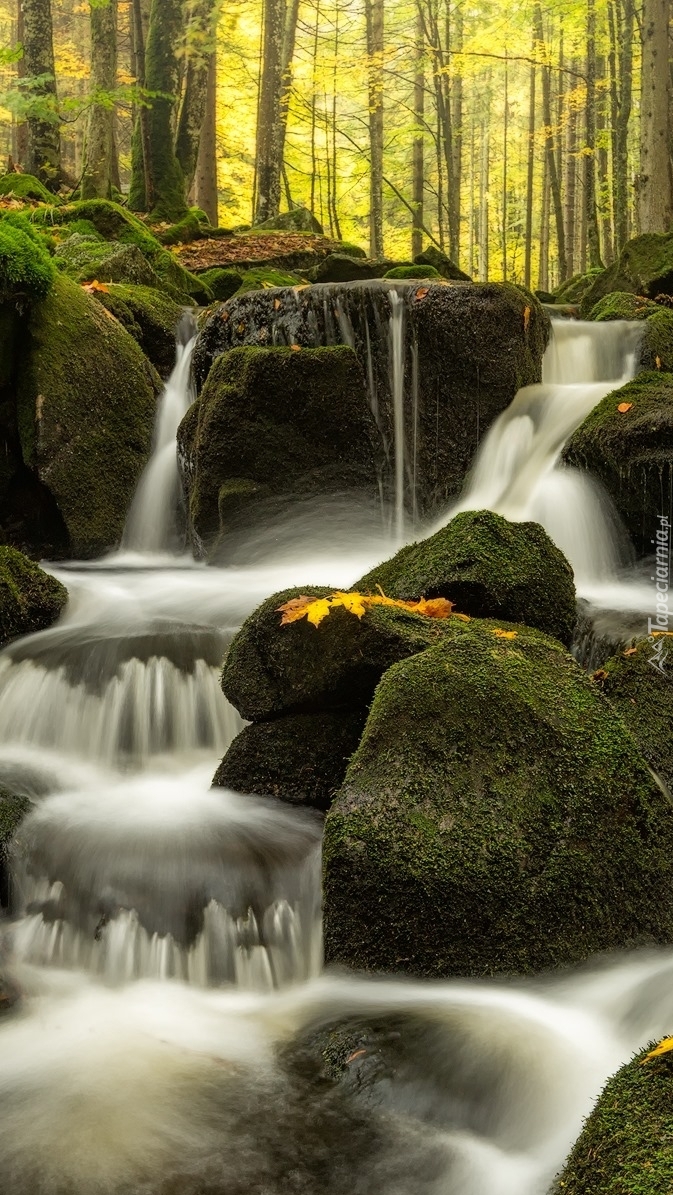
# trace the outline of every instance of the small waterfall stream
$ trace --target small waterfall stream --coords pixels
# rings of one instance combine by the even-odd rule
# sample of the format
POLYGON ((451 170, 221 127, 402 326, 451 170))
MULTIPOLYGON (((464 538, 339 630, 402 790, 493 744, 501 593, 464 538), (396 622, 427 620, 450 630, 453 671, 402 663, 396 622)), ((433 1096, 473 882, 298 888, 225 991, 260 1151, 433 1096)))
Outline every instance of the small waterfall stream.
MULTIPOLYGON (((345 587, 390 549, 379 541, 355 552, 345 536, 312 560, 297 549, 259 566, 215 570, 169 556, 175 490, 174 429, 190 398, 190 340, 183 341, 158 413, 155 449, 129 514, 123 552, 101 561, 53 569, 71 593, 68 608, 56 627, 13 644, 0 655, 0 782, 35 804, 19 831, 13 857, 13 912, 0 962, 11 955, 9 978, 21 991, 22 1011, 0 1021, 0 1190, 21 1195, 338 1195, 544 1195, 606 1076, 648 1040, 672 1029, 673 953, 667 950, 618 958, 576 973, 517 983, 452 981, 430 984, 320 974, 319 820, 273 801, 208 788, 216 764, 242 723, 218 689, 218 666, 229 639, 249 610, 283 586, 326 583, 345 587), (349 1097, 315 1088, 298 1043, 339 1022, 390 1031, 393 1069, 349 1097), (400 1061, 393 1045, 408 1036, 414 1047, 400 1061)), ((602 500, 581 476, 557 466, 562 444, 588 410, 633 371, 638 333, 629 325, 585 325, 556 323, 542 385, 523 391, 487 435, 458 508, 486 505, 516 518, 540 518, 575 561, 581 589, 620 586, 620 550, 602 500)), ((403 318, 393 304, 389 351, 398 371, 404 341, 403 318)), ((403 437, 395 451, 397 481, 414 453, 403 437)), ((399 502, 394 524, 403 533, 399 502)))

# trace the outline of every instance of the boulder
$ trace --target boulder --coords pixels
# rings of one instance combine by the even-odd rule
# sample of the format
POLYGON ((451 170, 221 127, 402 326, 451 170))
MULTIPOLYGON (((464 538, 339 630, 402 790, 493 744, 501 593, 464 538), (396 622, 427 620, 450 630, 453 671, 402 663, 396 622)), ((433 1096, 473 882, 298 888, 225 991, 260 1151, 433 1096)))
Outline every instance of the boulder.
POLYGON ((150 287, 160 287, 158 277, 137 245, 102 241, 77 232, 59 244, 55 253, 55 260, 61 270, 80 284, 96 280, 102 283, 117 282, 150 287))
POLYGON ((520 387, 540 381, 542 356, 549 336, 550 321, 535 297, 509 284, 426 282, 373 280, 368 282, 319 284, 301 289, 268 290, 235 296, 221 309, 215 309, 203 325, 193 359, 197 384, 203 386, 214 359, 229 348, 272 343, 313 347, 344 342, 353 347, 367 376, 371 408, 376 411, 385 462, 382 479, 384 496, 391 500, 394 489, 396 433, 394 391, 403 387, 405 458, 404 500, 409 516, 422 520, 443 509, 459 494, 481 439, 495 418, 507 407, 520 387), (392 342, 399 345, 399 354, 390 352, 392 342))
POLYGON ((435 246, 430 245, 413 259, 415 264, 435 268, 438 274, 448 280, 471 282, 470 276, 463 271, 441 250, 435 246))
POLYGON ((248 519, 257 511, 260 519, 267 519, 293 495, 308 499, 348 491, 375 496, 377 488, 375 453, 376 429, 368 404, 364 377, 354 352, 345 346, 296 351, 290 348, 238 348, 217 358, 201 394, 179 427, 178 442, 194 542, 208 554, 231 526, 235 513, 248 519))
POLYGON ((426 597, 444 597, 454 602, 457 610, 476 617, 499 618, 536 627, 570 646, 576 617, 575 589, 571 565, 538 523, 513 523, 490 511, 461 512, 431 538, 404 547, 392 558, 370 571, 352 587, 364 593, 375 593, 379 585, 389 597, 410 600, 426 597))
MULTIPOLYGON (((9 846, 22 820, 30 810, 32 804, 28 797, 14 794, 0 786, 0 909, 6 910, 10 907, 11 899, 9 863, 9 846)), ((0 1012, 3 1011, 3 985, 0 980, 0 1012)))
POLYGON ((22 553, 11 547, 0 545, 0 648, 16 638, 48 628, 59 616, 67 601, 67 591, 61 583, 22 553))
POLYGON ((199 278, 209 289, 216 301, 225 301, 238 291, 243 281, 243 272, 219 267, 215 267, 200 273, 199 278))
POLYGON ((252 231, 255 232, 260 230, 289 231, 312 233, 323 235, 323 228, 319 221, 314 217, 310 210, 302 206, 298 206, 287 212, 271 218, 254 226, 252 231))
POLYGON ((279 798, 290 803, 327 810, 343 781, 349 759, 357 748, 367 715, 364 707, 300 714, 293 714, 245 727, 232 742, 213 779, 213 784, 238 792, 279 798))
POLYGON ((440 273, 431 265, 415 264, 402 264, 393 267, 387 271, 384 277, 390 279, 437 279, 441 277, 440 273))
POLYGON ((237 292, 242 294, 251 291, 257 291, 263 289, 293 286, 301 284, 301 278, 281 268, 260 267, 243 270, 241 282, 237 292))
POLYGON ((28 221, 18 221, 0 217, 0 306, 10 303, 13 308, 21 308, 30 302, 44 297, 51 288, 55 275, 54 266, 42 239, 32 230, 28 221))
POLYGON ((673 1188, 673 1154, 671 1136, 673 1097, 673 1061, 670 1052, 646 1061, 645 1057, 653 1043, 631 1060, 609 1079, 588 1119, 560 1175, 554 1184, 551 1195, 662 1195, 673 1188))
POLYGON ((38 549, 55 557, 93 557, 120 543, 128 505, 149 452, 160 380, 132 336, 93 298, 67 277, 59 276, 50 294, 32 307, 20 369, 13 421, 22 459, 14 479, 15 500, 7 512, 13 542, 22 542, 23 528, 31 527, 27 537, 38 549))
POLYGON ((639 348, 638 361, 640 369, 673 371, 673 310, 643 297, 623 292, 616 292, 605 297, 591 311, 588 319, 598 322, 618 320, 644 321, 643 337, 639 348))
POLYGON ((583 274, 579 273, 574 275, 559 286, 555 293, 555 303, 563 305, 575 305, 581 302, 596 280, 604 271, 597 267, 583 274))
POLYGON ((150 287, 110 283, 105 291, 96 291, 94 296, 125 328, 135 339, 146 356, 162 378, 166 379, 172 371, 176 356, 176 332, 185 309, 168 295, 150 287))
POLYGON ((57 205, 61 202, 58 197, 51 193, 34 175, 17 172, 10 172, 0 177, 0 195, 9 196, 22 201, 35 201, 52 205, 57 205))
POLYGON ((592 283, 581 296, 581 311, 584 316, 588 315, 599 300, 614 292, 628 292, 654 299, 660 294, 673 294, 673 234, 646 233, 627 242, 617 260, 605 270, 596 273, 592 283))
POLYGON ((379 261, 370 260, 359 256, 352 256, 344 252, 337 252, 329 255, 307 272, 308 279, 313 283, 340 283, 379 278, 383 277, 392 266, 392 262, 387 260, 379 261))
POLYGON ((449 639, 389 668, 379 684, 363 736, 326 819, 323 853, 326 960, 371 971, 401 971, 420 976, 523 974, 574 964, 596 952, 673 941, 673 818, 668 797, 652 777, 631 736, 590 679, 558 642, 528 628, 474 621, 456 628, 449 639))
POLYGON ((673 793, 673 739, 671 735, 673 724, 673 688, 670 671, 673 661, 667 664, 667 658, 670 653, 670 640, 665 636, 641 639, 611 657, 594 675, 594 679, 628 728, 648 764, 673 793))
POLYGON ((650 555, 660 514, 670 512, 673 459, 673 373, 643 372, 627 385, 605 397, 587 417, 566 444, 562 458, 570 464, 589 470, 601 481, 608 491, 632 539, 639 556, 650 555))

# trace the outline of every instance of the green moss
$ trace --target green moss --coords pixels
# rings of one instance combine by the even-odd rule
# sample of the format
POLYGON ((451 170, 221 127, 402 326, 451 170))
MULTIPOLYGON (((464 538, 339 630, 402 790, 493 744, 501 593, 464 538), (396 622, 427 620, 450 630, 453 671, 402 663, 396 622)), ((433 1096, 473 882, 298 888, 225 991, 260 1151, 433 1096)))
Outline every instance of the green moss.
POLYGON ((599 301, 591 311, 589 318, 593 321, 604 322, 615 320, 641 320, 646 319, 661 310, 653 301, 647 299, 643 296, 638 296, 628 292, 615 292, 608 295, 599 301))
POLYGON ((618 1071, 607 1083, 566 1163, 563 1171, 553 1188, 553 1195, 663 1195, 673 1190, 673 1064, 670 1053, 646 1062, 644 1050, 618 1071))
POLYGON ((470 277, 459 268, 444 252, 434 245, 428 245, 422 253, 416 256, 414 260, 415 264, 434 267, 441 276, 449 280, 460 281, 470 281, 470 277))
POLYGON ((618 292, 607 296, 592 309, 589 318, 600 323, 612 320, 640 320, 646 323, 640 348, 639 359, 641 368, 648 370, 660 369, 666 371, 673 371, 673 311, 644 297, 622 292, 618 292))
POLYGON ((243 273, 241 285, 236 293, 243 294, 249 291, 258 290, 271 287, 291 287, 299 284, 301 280, 298 276, 282 270, 265 267, 260 267, 247 270, 243 273))
POLYGON ((0 547, 0 647, 13 639, 47 628, 58 618, 67 601, 67 591, 63 585, 20 552, 10 547, 0 547))
POLYGON ((34 176, 29 174, 22 174, 13 172, 0 177, 0 195, 5 196, 9 195, 21 200, 35 200, 52 205, 59 203, 52 193, 34 176))
POLYGON ((555 296, 557 304, 578 304, 595 283, 597 278, 602 275, 603 271, 599 269, 594 269, 583 274, 579 273, 574 275, 557 289, 555 296))
POLYGON ((55 261, 59 268, 79 283, 86 283, 95 280, 102 282, 121 282, 139 285, 159 287, 159 279, 138 246, 116 242, 107 242, 100 239, 94 240, 76 233, 62 242, 56 250, 55 261))
POLYGON ((165 245, 176 245, 190 242, 207 234, 203 229, 209 227, 209 220, 200 209, 191 208, 182 219, 163 230, 157 230, 156 235, 160 242, 165 245))
POLYGON ((0 303, 6 302, 19 303, 34 301, 45 296, 51 288, 55 275, 55 269, 46 249, 29 229, 0 218, 0 303))
POLYGON ((643 372, 627 385, 607 396, 598 404, 572 436, 564 451, 564 458, 568 463, 587 469, 598 477, 608 490, 639 554, 649 555, 659 514, 668 510, 673 456, 673 374, 660 372, 643 372), (629 410, 619 412, 618 406, 630 403, 629 410))
POLYGON ((437 278, 442 277, 434 267, 427 265, 401 265, 389 270, 385 273, 384 277, 388 279, 416 279, 437 278))
POLYGON ((660 293, 673 293, 673 235, 648 233, 632 239, 626 244, 619 257, 613 264, 596 276, 591 285, 582 296, 581 312, 586 317, 601 298, 613 292, 628 292, 654 299, 660 293))
POLYGON ((573 963, 599 951, 673 940, 673 829, 669 801, 651 776, 633 740, 591 680, 557 642, 535 631, 475 620, 455 626, 451 638, 388 669, 379 684, 360 745, 327 816, 323 846, 326 960, 370 970, 401 971, 430 976, 536 972, 573 963), (517 631, 511 640, 495 634, 501 629, 517 631))
POLYGON ((167 378, 175 363, 175 348, 176 332, 184 309, 170 297, 151 287, 110 283, 107 292, 96 292, 94 297, 116 317, 137 342, 161 377, 167 378))
POLYGON ((290 715, 247 727, 234 739, 213 780, 213 784, 244 793, 272 796, 288 802, 326 810, 343 780, 349 758, 357 748, 366 718, 365 709, 290 715))
POLYGON ((367 255, 366 251, 361 247, 349 242, 339 242, 339 252, 353 258, 366 259, 367 255))
POLYGON ((541 629, 570 645, 575 621, 575 593, 572 568, 538 523, 513 523, 489 511, 460 513, 444 528, 428 539, 402 548, 392 559, 376 567, 355 584, 354 589, 374 594, 380 585, 388 596, 405 600, 441 596, 453 601, 458 611, 480 617, 503 618, 541 629))
POLYGON ((98 241, 103 241, 104 239, 97 231, 94 224, 88 219, 72 220, 68 226, 70 234, 84 236, 89 240, 98 241))
POLYGON ((660 670, 656 665, 662 651, 665 660, 669 650, 666 642, 643 639, 612 657, 596 675, 595 679, 632 734, 649 765, 673 793, 673 739, 671 735, 673 724, 673 689, 670 672, 660 670))
POLYGON ((99 303, 68 278, 59 275, 49 296, 33 306, 29 330, 31 343, 21 374, 18 401, 18 424, 24 460, 49 491, 65 523, 70 540, 68 555, 92 557, 119 543, 129 502, 150 449, 156 397, 161 382, 134 340, 116 319, 111 319, 99 303))
POLYGON ((238 291, 243 281, 243 274, 233 269, 216 267, 200 274, 199 279, 211 292, 215 300, 225 301, 238 291))

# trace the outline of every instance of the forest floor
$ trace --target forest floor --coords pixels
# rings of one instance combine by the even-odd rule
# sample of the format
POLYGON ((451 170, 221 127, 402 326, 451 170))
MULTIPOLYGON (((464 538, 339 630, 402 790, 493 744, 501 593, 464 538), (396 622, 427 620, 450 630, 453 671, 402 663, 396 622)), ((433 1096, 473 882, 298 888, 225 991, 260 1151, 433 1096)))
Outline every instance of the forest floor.
POLYGON ((182 265, 194 273, 215 267, 232 268, 249 268, 255 266, 265 265, 295 269, 306 269, 333 253, 344 251, 342 243, 327 237, 309 233, 279 232, 258 232, 199 240, 177 247, 175 251, 182 265))

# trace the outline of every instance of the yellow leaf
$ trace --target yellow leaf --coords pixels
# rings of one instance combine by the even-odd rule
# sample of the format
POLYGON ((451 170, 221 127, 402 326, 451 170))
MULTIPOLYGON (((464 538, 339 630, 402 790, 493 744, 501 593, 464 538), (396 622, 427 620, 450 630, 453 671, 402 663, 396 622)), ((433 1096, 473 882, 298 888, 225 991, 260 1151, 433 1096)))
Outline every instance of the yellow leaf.
POLYGON ((608 672, 604 669, 597 669, 592 675, 592 679, 595 681, 603 681, 608 678, 608 672))
POLYGON ((425 298, 429 292, 429 287, 423 287, 416 290, 415 295, 415 300, 421 300, 425 298))
POLYGON ((643 1063, 651 1059, 673 1051, 673 1037, 666 1037, 652 1050, 647 1054, 643 1060, 643 1063))
POLYGON ((301 351, 301 346, 297 344, 292 344, 290 347, 293 352, 297 352, 301 351))
POLYGON ((109 293, 109 288, 107 285, 100 283, 96 278, 92 282, 88 283, 82 284, 82 288, 88 293, 92 294, 96 292, 103 293, 109 293))
POLYGON ((329 599, 317 599, 310 604, 307 608, 306 615, 309 622, 317 628, 325 617, 329 616, 330 608, 332 604, 329 599))
POLYGON ((415 606, 415 612, 427 617, 436 618, 445 618, 449 616, 453 609, 453 603, 442 597, 433 599, 421 599, 415 606))
POLYGON ((307 608, 313 599, 305 595, 301 595, 298 597, 290 600, 277 608, 277 612, 282 612, 283 616, 281 620, 281 625, 287 625, 305 616, 307 612, 307 608))
POLYGON ((276 310, 280 309, 281 305, 281 300, 277 298, 275 298, 273 306, 274 306, 274 310, 276 310))
POLYGON ((661 370, 661 364, 662 366, 661 358, 657 355, 655 359, 656 366, 657 370, 661 370))
POLYGON ((349 593, 337 591, 334 595, 332 606, 336 606, 341 605, 349 612, 355 615, 359 618, 363 617, 366 611, 366 598, 358 593, 349 593))
POLYGON ((617 408, 618 412, 622 413, 626 413, 632 408, 633 404, 624 402, 619 404, 617 408))
POLYGON ((500 628, 495 628, 492 632, 494 635, 500 638, 509 640, 513 639, 518 636, 518 631, 506 631, 500 628))
MULTIPOLYGON (((381 589, 379 594, 365 595, 357 592, 335 591, 330 597, 314 599, 303 595, 290 600, 276 609, 282 614, 281 626, 288 625, 304 618, 317 628, 331 610, 339 607, 361 619, 371 606, 380 605, 401 609, 411 613, 437 619, 445 619, 453 614, 453 603, 444 598, 426 599, 422 598, 416 601, 407 601, 388 598, 381 589)), ((501 632, 508 637, 513 637, 517 632, 501 632)), ((455 615, 465 621, 469 621, 469 617, 465 615, 455 615)))
POLYGON ((528 305, 524 310, 523 316, 524 328, 524 332, 527 333, 529 326, 531 313, 531 309, 528 305))
POLYGON ((624 657, 629 657, 637 653, 638 648, 634 647, 630 647, 623 652, 624 657))

